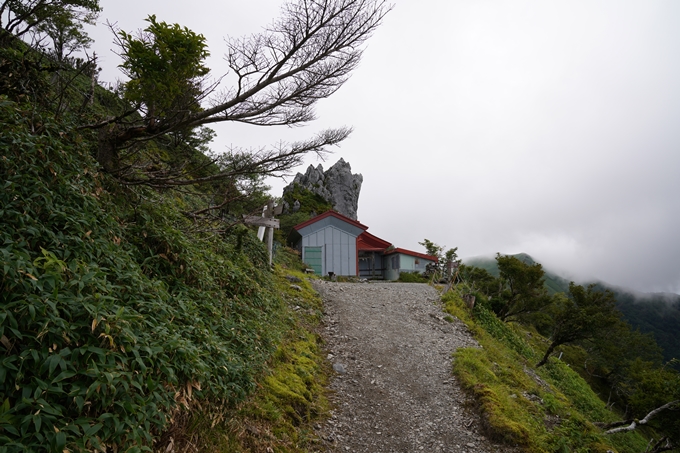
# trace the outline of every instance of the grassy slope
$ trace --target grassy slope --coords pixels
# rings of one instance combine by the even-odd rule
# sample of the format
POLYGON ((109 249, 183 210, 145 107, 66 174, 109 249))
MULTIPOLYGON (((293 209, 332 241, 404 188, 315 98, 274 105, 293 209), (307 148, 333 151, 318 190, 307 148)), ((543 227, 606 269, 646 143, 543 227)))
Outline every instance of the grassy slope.
POLYGON ((309 441, 304 428, 325 410, 319 340, 312 330, 320 315, 320 303, 306 283, 301 281, 302 292, 291 288, 280 269, 273 273, 268 269, 264 247, 247 228, 236 228, 227 234, 216 235, 197 232, 184 213, 196 204, 192 193, 159 192, 141 188, 123 188, 98 171, 92 156, 93 138, 75 131, 76 124, 39 112, 30 104, 0 96, 0 118, 4 128, 0 140, 0 182, 3 186, 0 208, 0 327, 2 359, 0 367, 0 451, 80 451, 106 447, 133 451, 189 442, 198 432, 203 443, 224 451, 301 451, 309 441), (268 436, 254 435, 254 426, 272 433, 268 436))
POLYGON ((620 452, 639 452, 645 450, 647 442, 639 432, 610 436, 606 436, 592 423, 612 421, 620 418, 605 407, 605 403, 595 394, 583 379, 564 362, 552 358, 546 366, 537 369, 533 368, 547 345, 545 339, 536 333, 525 330, 519 325, 502 323, 492 313, 481 307, 476 307, 471 314, 453 290, 443 297, 446 311, 460 319, 468 326, 482 347, 458 349, 454 356, 454 373, 479 404, 479 410, 490 431, 498 440, 519 446, 530 452, 605 452, 609 450, 620 452))
POLYGON ((163 451, 172 440, 177 451, 219 452, 305 452, 317 442, 311 428, 314 422, 326 416, 329 408, 325 389, 329 369, 323 359, 321 339, 314 331, 322 316, 322 302, 317 293, 312 289, 307 276, 295 268, 301 262, 290 250, 283 250, 277 258, 276 280, 278 289, 286 304, 290 328, 264 370, 257 378, 257 387, 247 400, 237 406, 216 414, 199 407, 187 417, 179 420, 169 429, 156 447, 159 451, 163 451), (292 283, 285 277, 297 277, 300 281, 292 283))

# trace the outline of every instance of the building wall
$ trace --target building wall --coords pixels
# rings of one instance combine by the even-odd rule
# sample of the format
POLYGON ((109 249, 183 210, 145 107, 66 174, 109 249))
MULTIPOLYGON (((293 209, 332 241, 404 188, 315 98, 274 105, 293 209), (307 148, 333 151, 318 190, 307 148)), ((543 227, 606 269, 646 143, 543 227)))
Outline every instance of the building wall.
POLYGON ((385 280, 398 280, 399 275, 400 263, 401 254, 395 253, 383 257, 384 264, 385 268, 385 280))
POLYGON ((427 264, 432 263, 432 261, 400 253, 394 253, 384 257, 385 267, 385 279, 390 280, 398 280, 400 272, 417 272, 421 273, 425 271, 427 264))
POLYGON ((319 228, 311 229, 304 234, 301 242, 302 244, 303 261, 305 261, 305 247, 315 247, 322 246, 322 275, 327 275, 330 271, 337 275, 352 276, 357 274, 356 262, 357 258, 356 243, 356 237, 358 236, 338 228, 330 222, 323 222, 327 224, 319 228))

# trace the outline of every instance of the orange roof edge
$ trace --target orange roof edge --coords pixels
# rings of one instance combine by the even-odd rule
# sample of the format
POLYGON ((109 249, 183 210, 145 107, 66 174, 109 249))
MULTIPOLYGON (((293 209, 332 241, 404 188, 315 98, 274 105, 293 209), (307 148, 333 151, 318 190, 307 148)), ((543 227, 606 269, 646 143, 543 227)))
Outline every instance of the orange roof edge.
POLYGON ((366 231, 365 231, 359 235, 357 239, 357 249, 365 251, 383 251, 392 245, 392 244, 366 231))
POLYGON ((405 249, 400 248, 396 248, 386 252, 385 251, 385 255, 396 253, 400 253, 429 260, 431 261, 438 262, 438 258, 437 257, 405 249))

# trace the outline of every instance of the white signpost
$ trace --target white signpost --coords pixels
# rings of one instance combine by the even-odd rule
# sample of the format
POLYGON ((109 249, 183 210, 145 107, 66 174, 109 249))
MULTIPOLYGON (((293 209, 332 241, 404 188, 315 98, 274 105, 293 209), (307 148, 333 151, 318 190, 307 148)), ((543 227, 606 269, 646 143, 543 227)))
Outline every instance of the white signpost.
POLYGON ((273 215, 280 215, 283 209, 282 205, 274 206, 274 202, 272 199, 263 210, 262 217, 243 215, 245 225, 259 226, 258 237, 260 240, 264 240, 264 233, 267 232, 267 244, 269 255, 269 264, 272 265, 273 259, 273 230, 280 228, 280 223, 279 219, 275 219, 273 215))

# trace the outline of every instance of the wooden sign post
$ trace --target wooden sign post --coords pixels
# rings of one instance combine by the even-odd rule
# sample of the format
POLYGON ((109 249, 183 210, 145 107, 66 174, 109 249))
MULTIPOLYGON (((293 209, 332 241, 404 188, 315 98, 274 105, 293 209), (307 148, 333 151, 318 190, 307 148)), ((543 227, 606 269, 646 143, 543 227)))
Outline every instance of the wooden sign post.
MULTIPOLYGON (((273 235, 274 229, 280 228, 280 223, 279 219, 275 219, 273 215, 278 215, 282 213, 282 206, 274 206, 274 201, 270 200, 263 211, 262 217, 243 215, 244 220, 244 224, 257 226, 265 230, 267 237, 267 246, 269 254, 269 265, 271 266, 273 262, 273 235)), ((262 239, 263 239, 263 235, 257 234, 262 239)))

